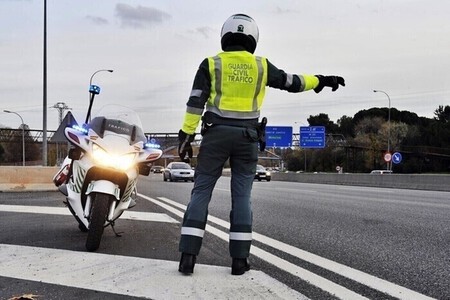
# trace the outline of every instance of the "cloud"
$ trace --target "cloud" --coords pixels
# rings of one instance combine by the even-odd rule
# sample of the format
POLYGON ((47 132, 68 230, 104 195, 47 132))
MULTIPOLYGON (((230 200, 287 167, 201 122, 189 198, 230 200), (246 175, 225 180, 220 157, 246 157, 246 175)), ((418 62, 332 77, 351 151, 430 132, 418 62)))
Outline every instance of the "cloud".
POLYGON ((119 3, 115 6, 116 15, 120 20, 123 27, 130 27, 141 28, 146 26, 150 26, 156 24, 161 23, 166 20, 171 18, 171 15, 163 11, 159 10, 155 8, 142 6, 133 7, 127 4, 119 3))
POLYGON ((298 13, 298 11, 293 9, 286 8, 282 8, 278 6, 275 9, 275 13, 278 14, 283 14, 298 13))
POLYGON ((93 23, 97 25, 105 25, 109 23, 108 20, 105 19, 100 17, 97 17, 89 15, 88 16, 84 17, 88 20, 93 23))
POLYGON ((199 34, 203 36, 207 39, 209 39, 211 33, 215 32, 211 27, 203 26, 204 27, 200 27, 193 29, 195 30, 189 30, 188 33, 191 34, 195 35, 199 34))

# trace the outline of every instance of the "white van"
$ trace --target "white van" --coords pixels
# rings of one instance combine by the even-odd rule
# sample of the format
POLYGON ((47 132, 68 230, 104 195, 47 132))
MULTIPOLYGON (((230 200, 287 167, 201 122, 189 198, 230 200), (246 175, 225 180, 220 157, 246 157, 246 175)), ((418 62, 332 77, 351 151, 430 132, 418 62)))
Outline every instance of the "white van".
POLYGON ((391 174, 393 173, 392 170, 372 170, 370 174, 382 174, 380 175, 387 174, 391 174))

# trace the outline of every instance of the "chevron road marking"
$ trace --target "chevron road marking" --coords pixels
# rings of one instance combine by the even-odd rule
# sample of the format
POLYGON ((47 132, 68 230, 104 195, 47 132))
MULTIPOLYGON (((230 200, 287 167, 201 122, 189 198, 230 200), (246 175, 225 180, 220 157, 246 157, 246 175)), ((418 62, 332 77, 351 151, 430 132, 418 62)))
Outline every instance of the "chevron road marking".
POLYGON ((0 276, 85 289, 135 297, 140 297, 152 299, 235 299, 237 294, 242 299, 296 299, 307 300, 306 297, 260 271, 252 270, 241 276, 230 276, 228 267, 220 267, 197 264, 195 276, 183 276, 177 270, 179 262, 106 254, 35 247, 0 244, 0 276))
MULTIPOLYGON (((275 249, 277 249, 340 275, 348 278, 381 292, 403 300, 408 300, 412 299, 419 300, 430 300, 435 299, 363 272, 338 263, 281 242, 263 235, 253 232, 253 239, 263 243, 275 249)), ((300 267, 297 266, 252 245, 251 250, 252 254, 270 263, 301 279, 310 283, 342 299, 368 299, 366 298, 300 267)), ((161 201, 140 194, 138 195, 164 208, 180 217, 183 217, 186 206, 172 200, 162 197, 157 198, 161 201), (176 210, 174 207, 181 209, 182 211, 176 210)), ((207 224, 206 230, 224 240, 228 241, 228 234, 207 224)), ((224 228, 229 228, 230 223, 209 215, 208 220, 224 228)))
MULTIPOLYGON (((228 267, 213 266, 197 264, 195 276, 182 276, 177 270, 179 262, 125 256, 55 249, 4 244, 0 244, 0 276, 47 283, 111 293, 121 295, 154 299, 211 299, 217 297, 231 299, 238 293, 242 299, 264 299, 271 298, 308 300, 305 296, 290 288, 260 271, 252 270, 241 276, 230 276, 228 267)), ((7 212, 61 215, 71 215, 67 208, 57 207, 10 205, 0 205, 0 212, 7 212)), ((125 211, 121 218, 133 220, 178 223, 178 221, 164 214, 125 211)))

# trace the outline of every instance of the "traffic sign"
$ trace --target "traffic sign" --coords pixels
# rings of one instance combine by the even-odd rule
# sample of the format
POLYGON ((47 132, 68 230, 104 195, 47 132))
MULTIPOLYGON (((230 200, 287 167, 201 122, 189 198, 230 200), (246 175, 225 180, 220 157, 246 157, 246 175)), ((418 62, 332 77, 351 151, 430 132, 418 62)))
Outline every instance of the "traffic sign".
POLYGON ((392 158, 392 157, 391 153, 387 152, 384 154, 384 158, 385 162, 390 162, 392 158))
POLYGON ((392 157, 392 161, 394 164, 398 164, 402 161, 402 157, 401 153, 397 152, 393 153, 392 157))
POLYGON ((291 147, 292 145, 292 139, 293 131, 292 127, 286 126, 266 126, 265 132, 266 134, 266 146, 269 147, 291 147))
POLYGON ((301 148, 324 148, 325 146, 325 127, 323 126, 301 126, 300 129, 300 139, 299 144, 301 148))

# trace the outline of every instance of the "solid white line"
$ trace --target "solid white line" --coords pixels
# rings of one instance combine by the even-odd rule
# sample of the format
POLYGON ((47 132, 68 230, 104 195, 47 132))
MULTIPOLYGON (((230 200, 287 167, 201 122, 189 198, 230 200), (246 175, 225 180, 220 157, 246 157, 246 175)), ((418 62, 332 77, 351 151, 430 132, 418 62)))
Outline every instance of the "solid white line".
MULTIPOLYGON (((418 300, 431 300, 432 298, 414 291, 398 285, 344 265, 292 246, 255 232, 253 232, 253 239, 274 248, 321 267, 365 285, 369 287, 403 300, 417 299, 418 300)), ((229 228, 230 224, 227 222, 215 217, 209 215, 208 220, 225 228, 229 228)), ((169 199, 162 197, 157 198, 179 208, 185 210, 186 206, 169 199)), ((284 265, 283 261, 272 262, 280 258, 273 256, 269 262, 277 266, 284 265)))
POLYGON ((311 263, 323 268, 331 271, 365 285, 372 288, 400 299, 408 300, 413 299, 418 300, 435 299, 414 291, 358 270, 322 257, 281 242, 263 235, 254 232, 253 235, 255 240, 257 240, 272 247, 311 263))
MULTIPOLYGON (((307 270, 271 254, 255 246, 252 246, 250 251, 252 255, 256 256, 301 279, 341 299, 350 300, 367 300, 369 299, 356 293, 331 281, 317 275, 307 270)), ((228 234, 214 227, 207 225, 205 230, 227 242, 228 240, 228 234)))
MULTIPOLYGON (((33 206, 9 205, 0 205, 0 211, 6 212, 29 213, 40 214, 63 215, 71 215, 71 214, 68 208, 60 207, 33 206)), ((175 223, 179 223, 178 221, 172 218, 166 214, 159 213, 143 212, 129 211, 125 211, 119 219, 124 219, 142 221, 160 222, 175 223)))
MULTIPOLYGON (((154 203, 163 208, 178 216, 179 217, 183 218, 184 214, 183 212, 176 209, 162 202, 155 199, 142 194, 140 194, 138 193, 137 195, 149 201, 154 203)), ((158 197, 160 200, 164 199, 166 198, 158 197)), ((187 207, 185 206, 184 206, 185 208, 187 207)), ((181 205, 180 203, 179 205, 181 205)))
POLYGON ((124 211, 123 215, 118 219, 122 219, 132 220, 143 221, 160 222, 171 223, 179 223, 179 221, 178 221, 164 213, 141 212, 135 211, 124 211))

